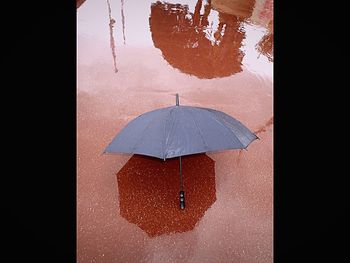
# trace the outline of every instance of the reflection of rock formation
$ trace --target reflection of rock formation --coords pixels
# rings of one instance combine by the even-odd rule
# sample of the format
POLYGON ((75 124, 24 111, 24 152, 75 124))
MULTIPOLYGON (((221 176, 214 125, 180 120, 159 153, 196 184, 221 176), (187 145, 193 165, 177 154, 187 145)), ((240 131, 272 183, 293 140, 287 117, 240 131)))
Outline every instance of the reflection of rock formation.
POLYGON ((220 12, 228 14, 234 15, 241 18, 249 18, 252 14, 255 3, 255 0, 211 0, 212 8, 220 12))
POLYGON ((273 20, 273 0, 256 0, 256 3, 253 10, 251 17, 249 17, 249 22, 253 23, 252 24, 261 26, 265 28, 266 28, 269 22, 269 21, 273 20))
POLYGON ((154 45, 161 50, 164 58, 171 65, 184 73, 207 79, 218 77, 225 77, 242 71, 242 60, 244 55, 240 48, 242 44, 245 34, 241 29, 241 23, 243 19, 233 15, 223 13, 219 13, 219 24, 218 28, 214 34, 214 39, 211 40, 207 38, 207 30, 210 30, 208 18, 211 10, 211 6, 210 1, 204 5, 204 14, 200 13, 202 6, 202 0, 198 0, 193 14, 190 12, 187 5, 174 4, 159 2, 153 3, 151 7, 150 28, 154 45))
POLYGON ((86 1, 84 0, 77 0, 76 3, 76 8, 78 8, 86 1))
POLYGON ((273 46, 274 42, 273 25, 273 20, 271 20, 268 27, 268 30, 267 34, 264 35, 261 40, 257 43, 256 48, 260 54, 262 54, 266 56, 270 62, 273 62, 273 46))
POLYGON ((273 0, 265 0, 263 4, 263 8, 259 14, 260 19, 261 18, 265 18, 271 20, 273 17, 273 0))
POLYGON ((166 234, 189 231, 193 229, 198 221, 202 218, 206 210, 216 201, 215 174, 214 161, 205 154, 182 156, 182 164, 184 183, 184 188, 186 195, 186 207, 183 211, 179 207, 179 201, 178 197, 180 180, 179 175, 179 159, 175 158, 164 161, 156 158, 138 155, 133 155, 121 170, 117 174, 118 187, 119 191, 120 213, 128 221, 137 225, 151 237, 166 234))

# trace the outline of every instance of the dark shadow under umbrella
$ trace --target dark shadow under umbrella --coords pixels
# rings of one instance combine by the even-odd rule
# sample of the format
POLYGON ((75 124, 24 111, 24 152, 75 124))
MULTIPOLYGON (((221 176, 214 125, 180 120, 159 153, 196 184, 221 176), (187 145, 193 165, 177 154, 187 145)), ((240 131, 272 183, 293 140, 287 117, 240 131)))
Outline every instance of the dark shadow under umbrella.
POLYGON ((179 161, 177 158, 164 161, 156 158, 139 155, 133 155, 125 165, 117 174, 118 187, 119 191, 120 214, 128 221, 137 225, 151 237, 166 234, 181 232, 185 232, 193 229, 197 223, 203 216, 206 211, 216 200, 215 175, 215 164, 213 159, 203 154, 184 156, 182 159, 182 171, 184 175, 184 184, 186 187, 186 198, 189 202, 186 206, 186 210, 180 210, 176 201, 180 180, 178 175, 179 171, 179 161))

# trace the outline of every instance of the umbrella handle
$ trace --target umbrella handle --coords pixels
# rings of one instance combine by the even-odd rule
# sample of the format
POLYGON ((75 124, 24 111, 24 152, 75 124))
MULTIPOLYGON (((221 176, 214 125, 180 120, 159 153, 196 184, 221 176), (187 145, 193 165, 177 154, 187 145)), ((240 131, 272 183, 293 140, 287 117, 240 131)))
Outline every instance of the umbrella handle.
POLYGON ((180 191, 179 193, 180 207, 181 210, 185 209, 185 198, 184 191, 180 191))

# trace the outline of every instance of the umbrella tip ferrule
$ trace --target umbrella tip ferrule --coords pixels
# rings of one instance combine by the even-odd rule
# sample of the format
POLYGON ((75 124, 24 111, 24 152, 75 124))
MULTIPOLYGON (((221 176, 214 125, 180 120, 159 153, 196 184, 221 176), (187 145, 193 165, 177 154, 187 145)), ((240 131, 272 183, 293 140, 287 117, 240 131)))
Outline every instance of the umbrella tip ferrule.
POLYGON ((177 92, 176 95, 176 106, 179 106, 179 96, 177 92))

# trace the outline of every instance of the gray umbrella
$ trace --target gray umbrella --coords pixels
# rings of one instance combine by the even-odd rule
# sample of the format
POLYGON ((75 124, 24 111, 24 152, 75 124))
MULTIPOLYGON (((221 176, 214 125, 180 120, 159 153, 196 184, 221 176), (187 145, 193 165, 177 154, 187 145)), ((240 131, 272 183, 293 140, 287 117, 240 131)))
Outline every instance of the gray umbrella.
POLYGON ((251 142, 259 138, 240 122, 227 114, 213 109, 197 107, 183 106, 179 106, 179 97, 176 93, 176 106, 168 107, 154 110, 143 114, 139 116, 126 125, 115 137, 105 150, 104 153, 125 153, 146 155, 163 159, 179 157, 180 163, 180 177, 181 181, 180 202, 180 208, 184 209, 184 197, 182 171, 181 156, 199 153, 230 149, 246 149, 251 142))

